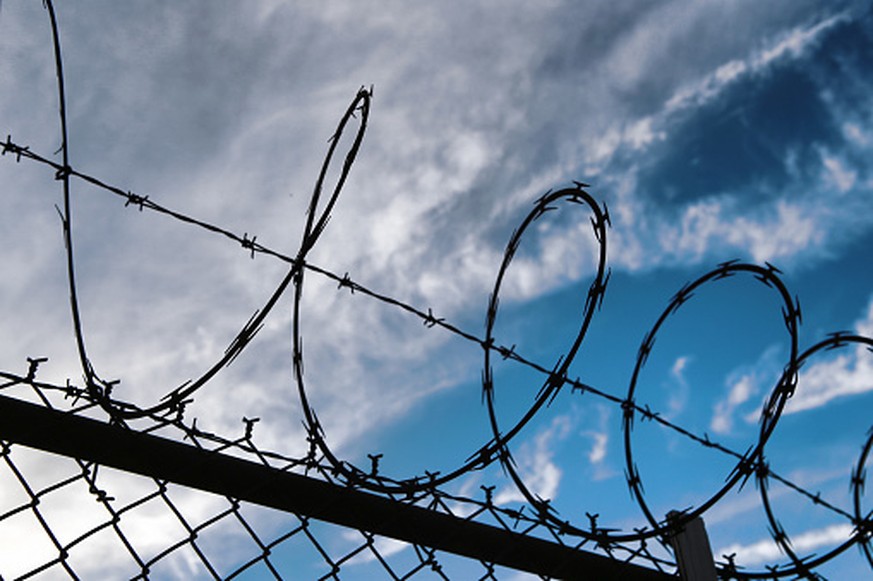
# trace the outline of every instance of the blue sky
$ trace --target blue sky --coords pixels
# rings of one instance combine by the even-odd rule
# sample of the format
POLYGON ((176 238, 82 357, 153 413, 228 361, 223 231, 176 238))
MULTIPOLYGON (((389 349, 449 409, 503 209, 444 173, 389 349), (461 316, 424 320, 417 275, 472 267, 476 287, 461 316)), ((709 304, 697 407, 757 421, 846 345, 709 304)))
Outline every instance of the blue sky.
MULTIPOLYGON (((609 287, 568 375, 624 398, 641 341, 681 286, 729 259, 776 264, 803 311, 798 347, 806 349, 837 330, 873 336, 873 172, 873 16, 864 2, 388 2, 367 6, 352 2, 142 3, 127 5, 91 0, 58 6, 67 83, 71 163, 80 171, 291 254, 300 242, 309 195, 335 125, 361 85, 375 87, 370 122, 360 154, 312 262, 483 336, 488 300, 508 239, 543 193, 584 180, 593 196, 609 207, 609 287)), ((128 206, 81 182, 74 182, 75 240, 81 306, 91 359, 102 376, 122 378, 122 396, 146 406, 210 365, 283 277, 283 265, 210 234, 128 206)), ((333 447, 343 458, 366 465, 368 453, 381 452, 383 470, 401 479, 429 470, 450 471, 491 436, 481 396, 481 348, 320 277, 308 275, 302 318, 308 391, 333 447)), ((686 428, 743 452, 757 435, 756 415, 787 361, 789 346, 778 295, 748 276, 706 285, 664 325, 637 386, 637 399, 686 428)), ((43 167, 5 157, 0 164, 2 191, 0 369, 21 370, 28 356, 48 356, 40 377, 61 382, 80 375, 69 318, 59 219, 60 188, 43 167)), ((602 524, 627 530, 647 524, 625 487, 620 408, 594 396, 565 390, 512 441, 513 454, 528 485, 574 523, 599 512, 602 524)), ((811 356, 766 454, 773 470, 850 511, 849 477, 872 421, 873 361, 869 352, 852 346, 811 356)), ((496 337, 548 368, 572 345, 597 260, 588 210, 561 206, 527 232, 502 287, 496 337)), ((191 412, 213 432, 237 431, 240 416, 261 417, 256 433, 263 447, 300 455, 307 445, 291 365, 292 301, 285 299, 244 354, 199 394, 191 412)), ((48 157, 60 145, 48 19, 39 2, 12 0, 0 12, 0 132, 48 157)), ((634 429, 634 450, 652 510, 658 514, 706 501, 732 469, 729 460, 648 423, 634 429)), ((771 544, 756 489, 727 494, 705 517, 714 548, 752 570, 787 562, 771 544)), ((846 538, 846 522, 773 483, 771 497, 800 554, 825 552, 846 538)), ((497 361, 494 370, 500 425, 509 425, 529 407, 543 378, 511 361, 497 361)), ((496 483, 500 502, 518 502, 518 495, 497 470, 459 479, 448 488, 473 494, 486 481, 496 483)), ((870 568, 855 548, 821 572, 834 578, 856 578, 870 568)))

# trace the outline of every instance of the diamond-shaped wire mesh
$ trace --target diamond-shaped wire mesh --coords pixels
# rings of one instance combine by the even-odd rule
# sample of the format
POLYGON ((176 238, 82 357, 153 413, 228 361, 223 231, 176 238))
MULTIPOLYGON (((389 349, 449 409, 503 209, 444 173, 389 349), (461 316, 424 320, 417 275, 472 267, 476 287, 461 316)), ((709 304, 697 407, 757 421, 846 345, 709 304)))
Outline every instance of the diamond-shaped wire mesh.
MULTIPOLYGON (((643 500, 641 477, 627 448, 627 483, 653 526, 615 535, 597 525, 597 515, 589 515, 590 529, 580 529, 554 516, 548 502, 527 490, 515 471, 505 435, 497 434, 452 475, 429 475, 432 481, 390 481, 377 473, 375 456, 370 475, 337 460, 326 445, 320 424, 300 389, 310 452, 301 458, 261 449, 254 440, 249 419, 242 437, 228 438, 203 431, 185 420, 185 408, 194 392, 238 356, 261 328, 265 318, 285 288, 302 289, 304 273, 314 273, 351 292, 382 303, 481 347, 486 357, 482 397, 490 406, 493 389, 489 357, 499 356, 539 372, 544 380, 539 396, 517 429, 568 384, 573 392, 587 393, 621 409, 624 429, 629 434, 636 420, 651 422, 738 462, 724 489, 755 477, 761 489, 774 540, 792 562, 758 573, 738 571, 730 557, 718 567, 723 578, 816 577, 815 567, 857 545, 871 564, 871 514, 863 514, 860 501, 873 437, 868 438, 852 475, 855 514, 842 510, 768 469, 762 450, 796 384, 798 369, 812 353, 852 345, 871 348, 873 338, 837 333, 802 352, 796 344, 800 309, 779 278, 776 268, 728 262, 681 288, 640 346, 637 367, 644 365, 660 325, 702 285, 739 274, 750 275, 782 295, 784 320, 792 339, 791 360, 764 411, 760 442, 744 454, 682 428, 634 400, 633 391, 624 399, 569 378, 566 372, 581 339, 555 367, 544 367, 496 341, 491 334, 497 311, 499 282, 492 295, 487 316, 487 337, 481 338, 461 330, 436 315, 370 289, 350 278, 306 262, 307 254, 322 233, 360 145, 366 125, 371 92, 361 88, 336 130, 311 202, 303 242, 296 256, 282 255, 251 238, 165 207, 152 200, 80 172, 68 164, 62 63, 57 25, 51 0, 45 0, 52 26, 61 118, 63 163, 57 162, 7 138, 1 154, 45 166, 64 188, 64 210, 58 208, 65 236, 71 304, 84 385, 56 385, 37 381, 38 360, 30 360, 26 374, 0 373, 0 413, 14 401, 25 401, 70 417, 94 418, 107 428, 169 439, 203 455, 242 458, 267 469, 266 475, 290 475, 352 491, 364 490, 393 506, 427 509, 416 514, 449 516, 467 526, 486 525, 500 532, 510 531, 534 544, 544 541, 567 554, 597 555, 619 571, 652 573, 651 579, 673 576, 677 567, 665 547, 696 514, 688 513, 673 521, 655 523, 643 500), (153 211, 239 244, 247 254, 269 257, 290 265, 290 272, 267 304, 243 327, 218 363, 199 379, 176 389, 151 408, 143 409, 113 397, 114 382, 100 378, 87 356, 77 310, 73 261, 69 188, 71 179, 81 180, 139 210, 153 211), (851 533, 843 545, 822 556, 799 557, 767 504, 767 482, 776 481, 851 523, 851 533), (492 465, 500 465, 514 480, 526 502, 496 505, 487 486, 478 497, 449 495, 444 484, 462 473, 492 465), (360 122, 353 144, 346 154, 337 186, 328 202, 319 199, 324 176, 346 124, 360 122)), ((237 487, 239 495, 211 492, 208 486, 191 487, 161 477, 159 468, 136 474, 88 459, 90 450, 60 455, 39 451, 11 437, 0 441, 0 579, 115 579, 119 578, 188 579, 488 579, 517 578, 523 574, 469 551, 436 549, 427 545, 382 536, 381 514, 348 525, 314 517, 311 510, 279 510, 239 499, 260 484, 237 487)), ((609 275, 604 263, 609 214, 577 182, 577 187, 543 195, 508 243, 498 282, 507 268, 526 228, 562 201, 588 206, 600 254, 599 269, 587 297, 583 329, 603 298, 609 275)), ((302 386, 303 356, 297 336, 294 347, 294 373, 302 386)), ((527 566, 528 576, 546 578, 554 568, 543 562, 542 568, 527 566)), ((54 431, 54 442, 76 436, 54 431)), ((55 417, 37 428, 50 430, 55 417)), ((355 512, 353 501, 341 509, 355 512)), ((0 439, 8 430, 0 421, 0 439)))
MULTIPOLYGON (((5 579, 50 578, 114 579, 119 578, 192 579, 268 578, 345 579, 486 579, 517 578, 520 573, 501 566, 383 537, 371 532, 318 521, 303 514, 288 513, 189 488, 155 478, 141 476, 5 441, 0 451, 0 541, 4 546, 22 549, 0 552, 0 575, 5 579), (26 544, 3 535, 27 536, 26 544)), ((435 489, 409 501, 432 511, 562 543, 559 531, 519 510, 494 506, 489 499, 454 498, 435 489)), ((330 482, 330 471, 320 463, 268 454, 255 448, 250 437, 242 443, 211 436, 183 424, 155 423, 163 431, 176 430, 177 439, 204 450, 226 450, 261 461, 268 457, 285 470, 330 482)), ((22 377, 3 383, 0 396, 30 388, 44 407, 69 406, 65 386, 49 386, 22 377)), ((634 552, 616 545, 610 553, 613 558, 647 562, 657 567, 670 567, 641 546, 634 552)), ((89 404, 72 408, 68 413, 87 414, 95 409, 89 404)), ((582 542, 582 550, 597 549, 582 542)))

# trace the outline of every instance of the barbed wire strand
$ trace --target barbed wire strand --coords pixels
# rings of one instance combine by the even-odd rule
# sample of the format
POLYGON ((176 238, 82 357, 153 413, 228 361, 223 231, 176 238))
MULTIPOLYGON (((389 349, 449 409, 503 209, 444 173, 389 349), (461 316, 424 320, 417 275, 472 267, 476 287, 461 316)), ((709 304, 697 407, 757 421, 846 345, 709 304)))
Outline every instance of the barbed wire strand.
MULTIPOLYGON (((608 402, 622 406, 646 420, 654 422, 701 445, 718 451, 750 465, 748 454, 737 452, 712 439, 708 434, 697 435, 652 411, 648 405, 638 404, 595 387, 580 380, 558 375, 555 371, 526 358, 513 347, 497 345, 462 329, 435 314, 431 308, 422 309, 375 290, 355 280, 347 273, 340 275, 312 263, 304 262, 272 249, 262 243, 254 242, 245 234, 241 236, 229 230, 170 209, 157 203, 150 196, 141 196, 108 184, 92 176, 70 167, 68 174, 125 199, 125 205, 134 205, 141 210, 147 209, 227 238, 253 254, 262 254, 293 265, 301 264, 303 268, 335 282, 338 289, 349 289, 350 293, 365 296, 401 310, 418 318, 426 328, 440 328, 477 345, 487 352, 494 352, 504 358, 526 366, 542 374, 557 387, 569 385, 572 391, 582 394, 589 393, 608 402)), ((783 484, 816 504, 850 520, 853 516, 822 498, 820 494, 809 491, 769 469, 767 477, 783 484)), ((8 136, 1 153, 15 155, 17 161, 22 157, 38 162, 58 170, 58 164, 32 151, 30 147, 18 145, 8 136)), ((726 271, 737 262, 727 262, 705 276, 709 278, 727 277, 726 271)), ((667 312, 674 312, 687 299, 686 291, 678 292, 667 312)), ((647 537, 663 535, 662 530, 653 529, 646 532, 647 537)), ((775 273, 772 266, 760 271, 775 273)), ((381 476, 378 481, 384 483, 388 480, 381 476)))
MULTIPOLYGON (((361 89, 343 116, 333 137, 311 199, 301 246, 294 258, 273 250, 251 238, 159 205, 149 196, 125 191, 75 169, 70 164, 62 58, 57 21, 51 0, 45 0, 51 27, 58 89, 62 163, 58 163, 14 142, 9 134, 1 152, 50 166, 63 189, 63 209, 58 208, 63 229, 74 332, 86 387, 44 385, 35 380, 37 360, 30 360, 28 375, 0 374, 6 381, 0 389, 30 384, 45 406, 52 407, 44 390, 53 390, 87 402, 79 411, 100 406, 117 425, 146 417, 154 422, 150 429, 181 428, 185 408, 194 393, 240 354, 261 328, 266 317, 288 286, 295 286, 294 364, 311 449, 306 459, 286 459, 288 467, 316 468, 322 477, 339 478, 347 485, 399 496, 398 502, 429 498, 433 509, 448 510, 437 487, 498 460, 532 508, 531 529, 544 525, 557 540, 570 533, 610 553, 621 543, 639 543, 632 556, 646 555, 645 540, 652 538, 662 540, 716 503, 729 489, 755 475, 774 539, 793 565, 769 568, 764 572, 738 572, 731 559, 720 567, 723 573, 748 578, 798 576, 816 579, 814 568, 854 545, 859 545, 870 560, 871 515, 861 516, 859 497, 865 481, 861 474, 870 448, 869 441, 853 474, 854 516, 770 470, 764 460, 764 447, 796 385, 801 362, 812 352, 853 342, 873 345, 871 338, 838 333, 798 356, 797 327, 801 319, 799 303, 789 295, 775 267, 727 262, 679 290, 642 343, 628 395, 622 398, 567 376, 568 368, 579 348, 594 310, 600 308, 610 275, 605 268, 606 232, 610 217, 585 190, 586 184, 544 195, 509 241, 489 305, 485 339, 469 333, 436 315, 354 281, 347 272, 341 276, 305 260, 324 230, 353 163, 365 132, 372 90, 361 89), (222 357, 199 378, 185 383, 168 393, 159 404, 144 408, 112 396, 117 381, 101 380, 88 357, 76 283, 72 229, 71 176, 123 198, 126 206, 149 210, 220 235, 240 245, 253 259, 257 253, 287 262, 291 268, 268 300, 243 326, 222 357), (302 341, 299 324, 304 271, 316 273, 359 295, 366 296, 419 318, 427 328, 440 328, 480 346, 485 354, 483 397, 488 406, 493 437, 456 470, 398 481, 379 474, 376 457, 369 472, 339 459, 326 445, 323 429, 307 400, 303 380, 302 341), (633 398, 638 373, 644 367, 660 325, 678 310, 700 285, 740 273, 752 273, 765 285, 776 289, 783 300, 783 315, 791 338, 791 358, 764 408, 758 443, 744 454, 676 425, 633 398), (560 519, 546 500, 532 493, 517 470, 508 446, 510 440, 545 405, 567 384, 573 392, 590 393, 622 408, 628 484, 651 527, 620 534, 598 527, 594 516, 588 530, 560 519), (515 347, 498 346, 491 334, 496 317, 500 284, 527 226, 555 207, 548 204, 563 200, 590 206, 593 227, 601 251, 598 271, 587 296, 581 329, 572 347, 550 368, 519 355, 515 347), (630 436, 636 416, 656 423, 699 444, 738 460, 724 487, 704 503, 669 524, 653 515, 646 504, 641 478, 633 460, 630 436), (856 533, 844 543, 818 559, 801 558, 792 551, 788 536, 774 515, 766 491, 770 478, 853 523, 856 533), (525 365, 546 377, 529 411, 509 430, 502 433, 497 422, 490 354, 525 365), (345 159, 332 194, 318 214, 322 186, 345 126, 360 113, 359 129, 345 159)), ((188 532, 188 536, 147 562, 142 559, 117 524, 122 514, 112 509, 111 500, 97 485, 97 469, 77 459, 81 475, 35 492, 11 460, 10 444, 4 444, 2 456, 32 501, 27 505, 60 555, 31 575, 60 563, 71 577, 77 577, 66 560, 69 549, 98 531, 92 531, 63 546, 38 510, 40 497, 81 478, 109 513, 111 525, 146 577, 151 565, 182 547, 191 547, 212 576, 220 578, 195 541, 199 531, 233 514, 262 553, 244 568, 261 561, 275 577, 281 578, 268 557, 270 550, 239 512, 239 502, 227 497, 229 508, 210 520, 192 527, 166 493, 166 483, 154 480, 159 496, 188 532)), ((261 452, 251 441, 252 420, 246 420, 246 434, 234 442, 208 435, 217 448, 245 450, 267 465, 282 455, 261 452)), ((341 565, 363 549, 334 563, 308 529, 305 517, 299 516, 302 530, 332 568, 327 577, 335 577, 341 565)), ((427 567, 443 578, 442 568, 431 549, 415 546, 420 569, 427 567)), ((193 427, 181 429, 196 446, 205 434, 193 427)), ((488 493, 478 514, 499 514, 488 493)), ((361 530, 366 547, 373 548, 372 536, 361 530)), ((518 524, 522 512, 510 513, 518 524)), ((390 571, 377 551, 377 559, 390 571)))

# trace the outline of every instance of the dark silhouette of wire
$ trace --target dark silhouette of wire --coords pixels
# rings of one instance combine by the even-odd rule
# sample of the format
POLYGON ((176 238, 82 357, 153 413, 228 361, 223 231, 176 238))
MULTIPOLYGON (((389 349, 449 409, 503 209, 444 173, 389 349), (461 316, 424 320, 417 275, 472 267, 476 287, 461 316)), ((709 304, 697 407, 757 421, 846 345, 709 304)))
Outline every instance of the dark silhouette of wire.
MULTIPOLYGON (((373 89, 360 89, 340 120, 330 144, 310 198, 302 239, 294 256, 275 251, 251 238, 162 206, 146 195, 136 194, 111 185, 71 167, 62 55, 57 20, 51 0, 44 0, 51 27, 58 95, 62 162, 55 162, 6 137, 2 152, 52 167, 63 188, 63 208, 58 208, 63 228, 70 308, 78 354, 85 387, 49 385, 35 381, 40 359, 31 359, 26 377, 0 372, 1 387, 27 383, 39 392, 59 389, 76 402, 85 401, 75 412, 99 406, 114 424, 126 425, 130 419, 149 418, 155 428, 170 425, 184 430, 188 438, 213 441, 219 450, 235 446, 267 461, 280 459, 352 486, 402 499, 441 498, 440 487, 463 475, 498 462, 533 509, 531 522, 547 527, 559 536, 570 535, 611 552, 634 542, 644 549, 647 539, 665 540, 720 501, 728 491, 755 477, 774 540, 791 561, 789 566, 768 567, 766 571, 738 571, 731 557, 719 566, 723 576, 750 579, 795 576, 816 579, 814 569, 857 544, 873 568, 873 518, 860 507, 873 434, 867 439, 851 479, 853 512, 843 510, 770 470, 764 451, 787 403, 797 388, 799 367, 814 353, 851 344, 865 345, 873 351, 873 338, 838 332, 798 354, 798 328, 802 318, 798 299, 791 296, 776 267, 728 261, 679 289, 641 343, 627 396, 620 397, 568 376, 568 369, 578 352, 595 312, 600 308, 609 280, 606 255, 609 214, 581 184, 542 196, 509 239, 488 305, 484 339, 453 325, 429 309, 418 308, 354 281, 347 272, 341 276, 306 259, 324 232, 359 151, 367 126, 373 89), (72 231, 71 176, 123 198, 126 206, 153 211, 233 240, 254 258, 257 253, 288 263, 288 271, 264 303, 242 327, 218 361, 197 377, 169 391, 159 402, 144 407, 119 399, 112 389, 118 382, 101 379, 87 353, 82 313, 79 306, 72 231), (483 351, 482 394, 493 436, 457 467, 442 474, 433 472, 398 480, 379 473, 378 454, 370 456, 371 465, 363 469, 339 458, 327 444, 324 429, 308 399, 304 376, 301 302, 306 271, 326 277, 353 294, 364 295, 419 318, 426 328, 441 328, 479 346, 483 351), (762 411, 758 441, 743 453, 682 428, 636 400, 638 378, 651 352, 659 329, 702 286, 740 274, 750 275, 779 295, 790 345, 788 360, 762 411), (629 533, 599 526, 596 515, 588 515, 588 527, 563 520, 549 502, 532 492, 517 469, 508 443, 569 384, 571 392, 588 393, 621 407, 627 484, 649 525, 629 533), (558 203, 587 207, 599 251, 597 271, 584 299, 579 330, 568 350, 552 366, 544 366, 499 343, 493 333, 497 318, 501 285, 527 228, 556 208, 558 203), (258 450, 251 443, 253 420, 246 420, 246 436, 231 442, 183 424, 184 411, 196 392, 212 380, 249 345, 288 286, 294 286, 293 329, 293 372, 302 406, 309 445, 307 458, 293 460, 258 450), (631 435, 637 418, 661 425, 705 447, 718 451, 737 460, 724 485, 704 502, 667 521, 654 515, 646 502, 641 475, 634 460, 631 435), (772 478, 852 523, 855 533, 834 549, 817 557, 800 557, 792 548, 790 539, 775 514, 766 489, 772 478), (543 381, 526 413, 508 429, 502 427, 495 407, 496 389, 491 363, 495 354, 543 374, 543 381), (325 192, 325 182, 343 135, 354 119, 359 123, 330 193, 325 192)), ((489 491, 481 510, 496 510, 489 491)), ((54 538, 47 524, 42 523, 50 537, 54 538)), ((148 567, 132 552, 144 569, 148 567)))

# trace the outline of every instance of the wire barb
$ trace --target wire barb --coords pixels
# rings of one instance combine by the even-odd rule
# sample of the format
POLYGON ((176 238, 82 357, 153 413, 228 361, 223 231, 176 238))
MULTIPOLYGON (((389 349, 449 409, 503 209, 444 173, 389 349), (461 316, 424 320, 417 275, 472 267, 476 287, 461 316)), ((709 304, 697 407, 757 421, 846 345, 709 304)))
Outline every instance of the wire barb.
MULTIPOLYGON (((841 330, 801 353, 796 342, 802 318, 799 297, 790 295, 779 277, 781 270, 769 263, 759 266, 731 260, 681 287, 641 343, 630 389, 624 398, 568 376, 568 370, 583 341, 594 312, 601 310, 612 271, 606 265, 607 232, 612 225, 608 207, 590 196, 587 183, 575 180, 572 187, 543 194, 508 240, 486 314, 486 333, 483 338, 456 327, 429 308, 421 309, 353 280, 348 271, 342 276, 309 262, 307 257, 329 225, 333 211, 360 148, 367 125, 373 89, 361 86, 328 141, 329 146, 306 213, 307 219, 299 249, 292 256, 271 249, 246 232, 242 234, 162 206, 148 196, 117 188, 70 166, 59 39, 52 3, 44 0, 52 21, 61 116, 60 163, 13 142, 10 133, 0 147, 19 163, 22 157, 49 168, 64 188, 64 203, 56 206, 63 227, 75 335, 85 387, 37 382, 37 371, 46 358, 29 358, 25 375, 3 374, 0 389, 25 384, 50 408, 52 400, 44 394, 57 394, 74 407, 69 414, 103 410, 110 423, 131 431, 175 430, 193 446, 255 457, 264 464, 314 474, 325 480, 449 514, 446 499, 471 507, 473 515, 487 514, 513 521, 512 528, 544 529, 555 537, 576 536, 612 556, 622 551, 660 567, 665 563, 649 555, 647 539, 664 537, 721 499, 731 486, 743 487, 753 476, 760 489, 772 536, 792 561, 789 567, 767 566, 774 577, 816 577, 815 567, 837 556, 835 551, 820 557, 797 557, 791 550, 791 538, 772 513, 767 498, 768 481, 776 480, 805 496, 811 503, 850 520, 855 530, 848 542, 867 550, 873 531, 870 513, 862 515, 858 499, 854 514, 831 505, 819 492, 813 494, 772 471, 763 454, 764 446, 779 421, 786 401, 796 392, 799 369, 814 353, 857 345, 873 349, 873 339, 841 330), (121 380, 102 380, 88 358, 78 305, 72 238, 70 178, 84 181, 124 200, 124 206, 147 210, 239 243, 254 260, 256 252, 288 264, 288 272, 261 308, 255 311, 224 352, 224 356, 200 376, 171 390, 153 406, 140 406, 124 399, 117 388, 121 380), (302 336, 298 332, 305 273, 319 274, 345 289, 416 317, 428 328, 438 327, 483 348, 482 398, 487 407, 492 434, 461 466, 448 470, 424 470, 423 474, 397 480, 381 473, 382 454, 368 454, 363 469, 339 458, 328 445, 325 431, 306 395, 302 336), (742 274, 749 275, 781 296, 783 321, 789 336, 790 354, 779 383, 763 408, 760 440, 741 454, 711 439, 709 434, 698 435, 670 421, 648 405, 637 404, 636 379, 652 353, 661 324, 694 297, 700 286, 742 274), (560 516, 551 501, 530 490, 518 470, 510 448, 511 441, 543 408, 551 405, 564 385, 570 383, 572 393, 587 393, 621 409, 625 443, 625 480, 650 525, 625 532, 599 526, 599 513, 586 513, 588 524, 576 525, 560 516), (529 226, 567 207, 586 209, 599 254, 596 274, 586 292, 579 330, 570 348, 551 366, 527 359, 515 345, 503 347, 492 334, 499 314, 501 286, 529 226), (194 402, 194 393, 208 383, 252 342, 276 303, 288 287, 294 288, 294 334, 293 365, 304 414, 306 453, 299 459, 257 449, 252 438, 256 418, 242 417, 244 437, 227 440, 185 421, 185 409, 194 402), (673 522, 655 520, 645 501, 642 477, 633 456, 630 436, 638 411, 642 421, 667 428, 707 449, 738 460, 723 489, 698 508, 683 511, 673 522), (491 364, 493 355, 538 372, 544 381, 525 414, 512 427, 501 426, 495 406, 499 390, 491 364), (495 485, 480 485, 485 501, 450 496, 444 485, 497 462, 527 502, 518 509, 500 507, 495 485), (354 120, 357 127, 345 156, 335 163, 333 154, 354 120), (340 174, 332 188, 326 187, 325 177, 340 174), (341 165, 338 171, 328 172, 333 163, 341 165)), ((213 578, 222 578, 198 546, 198 537, 212 522, 192 525, 173 504, 167 482, 154 479, 155 493, 117 510, 118 500, 97 484, 97 465, 80 463, 81 473, 74 478, 86 483, 88 492, 109 511, 109 522, 64 546, 40 517, 39 521, 58 556, 52 565, 75 579, 68 550, 102 529, 113 529, 145 578, 155 569, 155 563, 181 546, 189 548, 213 578), (162 501, 188 534, 180 544, 150 561, 142 559, 117 524, 125 513, 150 500, 162 501)), ((271 557, 275 544, 263 543, 240 512, 239 500, 228 499, 227 515, 238 520, 259 549, 258 556, 230 577, 260 563, 278 577, 271 557)), ((16 445, 1 441, 0 456, 30 496, 20 511, 39 515, 36 506, 58 486, 36 491, 30 489, 11 459, 16 445)), ((355 553, 334 561, 314 539, 307 515, 295 515, 300 525, 287 536, 308 537, 329 566, 327 577, 338 578, 342 567, 355 553)), ((849 486, 856 499, 864 492, 867 456, 872 446, 868 439, 849 486)), ((428 568, 442 578, 446 569, 430 547, 416 547, 419 568, 428 568)), ((731 576, 760 578, 761 572, 741 572, 730 554, 721 570, 731 576)), ((363 531, 363 546, 385 565, 372 533, 363 531)), ((492 564, 485 563, 487 579, 495 572, 492 564)), ((0 524, 13 513, 0 514, 0 524)))

